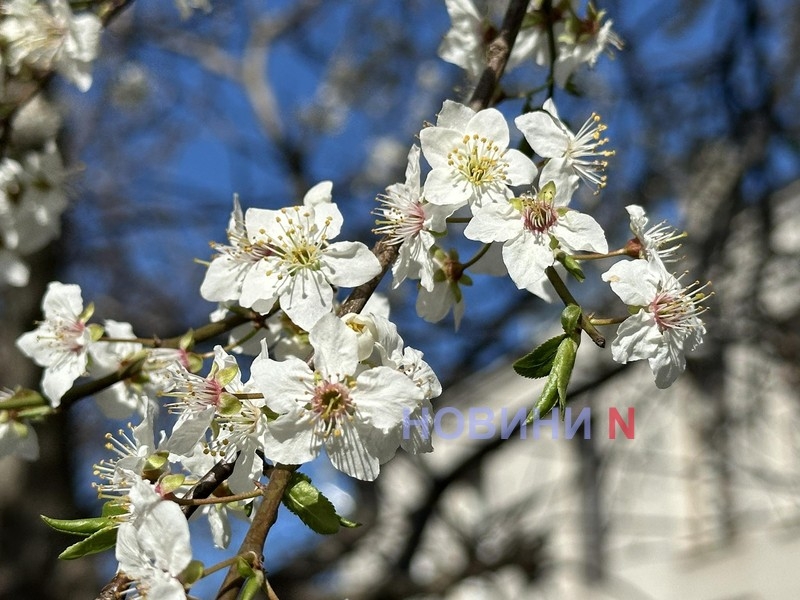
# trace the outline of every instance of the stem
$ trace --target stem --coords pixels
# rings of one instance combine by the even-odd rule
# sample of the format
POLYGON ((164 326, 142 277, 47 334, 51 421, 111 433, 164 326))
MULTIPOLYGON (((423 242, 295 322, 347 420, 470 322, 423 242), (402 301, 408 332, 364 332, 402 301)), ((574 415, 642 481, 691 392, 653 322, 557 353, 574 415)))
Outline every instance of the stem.
POLYGON ((479 261, 488 251, 492 244, 484 244, 482 248, 468 261, 461 265, 462 270, 465 270, 479 261))
MULTIPOLYGON (((98 379, 74 386, 66 392, 61 401, 60 409, 67 409, 75 402, 109 387, 118 382, 136 375, 142 371, 143 361, 133 368, 128 365, 98 379)), ((215 337, 249 321, 260 319, 261 315, 250 311, 246 314, 233 314, 218 322, 210 323, 193 330, 193 338, 195 342, 202 342, 215 337)), ((147 341, 154 347, 178 348, 185 334, 163 340, 156 338, 147 341)), ((130 342, 133 340, 118 340, 124 342, 130 342)))
POLYGON ((250 552, 248 555, 238 554, 204 569, 201 579, 208 576, 224 568, 236 565, 240 558, 245 560, 253 566, 257 562, 258 555, 254 555, 250 552))
POLYGON ((172 501, 182 506, 198 506, 220 504, 240 501, 255 498, 263 494, 262 490, 257 489, 251 491, 238 494, 221 497, 196 498, 178 498, 180 497, 171 498, 172 501))
POLYGON ((605 326, 617 324, 621 323, 627 319, 627 317, 620 317, 598 318, 590 317, 590 321, 592 325, 597 326, 605 326))
MULTIPOLYGON (((579 306, 579 304, 572 295, 554 267, 550 266, 544 271, 548 279, 565 305, 575 304, 579 306)), ((580 319, 580 327, 592 340, 598 347, 605 348, 605 339, 599 332, 588 317, 582 312, 580 319)))
MULTIPOLYGON (((285 491, 297 466, 291 466, 276 464, 272 472, 269 483, 263 491, 263 501, 256 511, 253 521, 237 554, 242 555, 252 551, 258 556, 262 555, 267 536, 271 527, 276 522, 278 509, 285 491)), ((236 567, 232 565, 216 596, 216 600, 236 600, 245 580, 240 576, 236 567)))
POLYGON ((598 260, 620 256, 627 256, 629 255, 628 251, 624 248, 616 250, 606 253, 596 253, 576 254, 570 255, 572 259, 586 261, 594 260, 598 260))
POLYGON ((445 220, 447 224, 455 224, 468 223, 471 221, 472 217, 449 217, 445 220))
POLYGON ((541 9, 546 18, 547 28, 547 36, 548 50, 550 59, 549 64, 549 70, 547 84, 547 94, 548 98, 553 98, 555 89, 555 65, 557 57, 557 53, 555 41, 555 36, 553 27, 552 0, 544 0, 541 9))

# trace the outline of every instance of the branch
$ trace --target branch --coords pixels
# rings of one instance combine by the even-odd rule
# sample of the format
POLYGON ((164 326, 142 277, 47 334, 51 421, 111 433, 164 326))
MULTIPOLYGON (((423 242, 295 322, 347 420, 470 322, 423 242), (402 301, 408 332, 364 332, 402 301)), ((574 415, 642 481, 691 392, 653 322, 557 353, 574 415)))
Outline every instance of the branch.
MULTIPOLYGON (((269 483, 263 493, 264 498, 257 510, 252 523, 238 551, 239 556, 253 553, 257 556, 262 556, 264 547, 268 533, 277 518, 277 513, 284 493, 297 467, 277 464, 272 471, 269 483)), ((234 565, 229 570, 216 597, 216 600, 236 600, 240 590, 245 580, 239 575, 238 568, 234 565)))

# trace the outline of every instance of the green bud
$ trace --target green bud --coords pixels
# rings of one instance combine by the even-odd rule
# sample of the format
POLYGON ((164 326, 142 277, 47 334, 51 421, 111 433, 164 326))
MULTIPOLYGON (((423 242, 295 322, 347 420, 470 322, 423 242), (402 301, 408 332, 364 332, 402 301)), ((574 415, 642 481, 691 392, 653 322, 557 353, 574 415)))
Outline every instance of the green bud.
POLYGON ((191 585, 203 577, 205 569, 204 564, 198 560, 192 560, 186 568, 180 573, 180 578, 183 583, 190 586, 191 585))
POLYGON ((576 332, 582 312, 582 310, 580 306, 574 304, 570 304, 564 308, 561 314, 561 323, 564 330, 569 336, 576 332))

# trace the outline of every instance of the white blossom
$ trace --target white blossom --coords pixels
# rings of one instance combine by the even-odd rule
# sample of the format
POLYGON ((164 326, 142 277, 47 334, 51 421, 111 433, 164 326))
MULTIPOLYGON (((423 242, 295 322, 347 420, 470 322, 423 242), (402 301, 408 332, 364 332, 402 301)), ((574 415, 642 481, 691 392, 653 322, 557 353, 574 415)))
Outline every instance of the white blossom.
POLYGON ((464 105, 448 100, 444 104, 438 116, 436 126, 424 128, 420 133, 421 151, 432 168, 425 181, 423 193, 426 200, 433 204, 455 208, 468 204, 474 210, 487 203, 504 201, 513 195, 509 187, 531 183, 537 171, 532 161, 518 150, 508 147, 510 140, 508 126, 504 116, 497 109, 489 108, 476 112, 464 105))
POLYGON ((115 555, 123 572, 134 581, 138 592, 142 598, 150 598, 154 600, 185 600, 184 587, 178 577, 192 560, 189 529, 185 516, 177 504, 162 499, 149 483, 138 478, 130 490, 130 518, 118 527, 115 555))
POLYGON ((606 158, 613 155, 613 151, 602 149, 609 139, 600 137, 606 127, 594 112, 575 135, 560 119, 554 101, 548 97, 543 106, 543 110, 524 114, 517 117, 515 123, 537 155, 549 159, 541 171, 540 182, 554 181, 558 190, 574 190, 577 186, 580 178, 589 184, 601 188, 605 186, 607 177, 603 172, 607 166, 606 158))
POLYGON ((85 373, 87 365, 89 348, 98 332, 85 324, 93 310, 91 306, 84 312, 80 286, 51 281, 43 298, 42 305, 44 319, 36 330, 25 333, 16 340, 18 348, 40 366, 45 367, 41 384, 44 392, 54 407, 59 405, 62 397, 70 388, 76 379, 85 373))
POLYGON ((324 315, 331 312, 333 305, 333 286, 354 287, 369 280, 380 272, 381 266, 374 254, 361 242, 329 242, 339 234, 343 219, 335 203, 320 203, 312 206, 293 206, 279 210, 249 209, 245 216, 248 241, 253 248, 258 248, 262 258, 248 271, 243 280, 240 303, 260 312, 268 312, 276 301, 294 323, 307 331, 324 315))
POLYGON ((97 16, 87 11, 73 16, 68 0, 50 0, 48 11, 43 3, 35 0, 8 0, 1 10, 4 16, 0 26, 0 40, 5 41, 8 66, 12 73, 18 73, 23 64, 40 71, 55 70, 71 81, 82 91, 87 91, 92 84, 91 66, 97 55, 102 24, 97 16))
POLYGON ((467 226, 464 233, 467 238, 488 243, 503 242, 503 259, 511 278, 519 289, 527 289, 533 293, 541 292, 545 269, 555 264, 551 240, 555 239, 562 250, 571 253, 579 250, 606 253, 608 249, 603 230, 592 217, 566 207, 569 198, 559 194, 553 183, 548 183, 537 195, 527 194, 508 202, 487 205, 478 211, 467 226))
POLYGON ((603 280, 609 282, 613 290, 631 310, 631 316, 621 323, 611 347, 613 360, 624 364, 630 361, 647 359, 654 374, 657 387, 664 388, 669 387, 685 369, 685 352, 692 350, 701 343, 706 329, 699 315, 705 310, 698 305, 703 297, 702 288, 695 285, 686 288, 659 263, 643 260, 617 262, 602 276, 603 280))
POLYGON ((643 208, 637 205, 630 205, 626 207, 630 220, 630 228, 635 237, 632 241, 636 250, 638 250, 638 258, 654 261, 664 264, 676 261, 675 254, 680 247, 676 242, 685 236, 685 233, 678 233, 663 221, 648 228, 649 220, 643 208))
POLYGON ((308 335, 314 350, 314 371, 302 360, 292 358, 279 362, 260 355, 254 362, 251 371, 256 384, 265 396, 269 408, 280 416, 267 423, 275 442, 270 442, 265 449, 267 456, 279 462, 290 464, 302 464, 315 458, 324 447, 334 467, 354 477, 364 480, 374 480, 379 472, 381 460, 393 454, 398 444, 382 434, 402 421, 403 409, 412 410, 423 398, 422 392, 408 377, 391 368, 382 366, 359 370, 358 343, 354 332, 332 313, 321 318, 308 335))
POLYGON ((465 309, 462 292, 460 286, 465 285, 472 285, 472 280, 465 272, 463 266, 459 261, 457 251, 451 250, 448 254, 437 247, 433 253, 434 267, 433 288, 429 291, 424 288, 419 288, 416 304, 416 311, 418 315, 428 322, 437 322, 443 319, 452 309, 455 327, 457 331, 465 309))
POLYGON ((398 287, 406 278, 419 279, 421 286, 430 291, 433 285, 433 264, 430 253, 435 241, 434 234, 446 231, 446 219, 455 211, 455 206, 440 206, 426 202, 421 192, 419 160, 420 150, 415 144, 409 151, 405 183, 396 183, 386 188, 386 193, 378 198, 382 206, 376 210, 378 227, 374 231, 378 234, 387 235, 389 244, 400 244, 398 257, 392 266, 393 280, 393 287, 398 287))
MULTIPOLYGON (((463 68, 473 79, 477 79, 487 66, 487 56, 488 44, 498 32, 491 23, 487 15, 482 15, 472 0, 445 0, 446 7, 451 20, 451 27, 445 35, 438 49, 439 56, 445 61, 463 68)), ((546 30, 542 27, 523 27, 519 32, 506 65, 507 72, 531 57, 540 57, 546 52, 547 44, 546 30)))

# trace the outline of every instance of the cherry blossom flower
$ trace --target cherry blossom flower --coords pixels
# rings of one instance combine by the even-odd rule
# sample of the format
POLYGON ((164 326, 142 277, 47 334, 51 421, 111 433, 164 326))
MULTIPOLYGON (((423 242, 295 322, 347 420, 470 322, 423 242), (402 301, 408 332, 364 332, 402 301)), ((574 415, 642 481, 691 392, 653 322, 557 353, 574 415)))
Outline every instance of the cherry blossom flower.
POLYGON ((608 250, 603 230, 592 217, 567 208, 568 198, 558 194, 551 181, 537 195, 527 194, 508 202, 487 205, 478 211, 467 226, 464 233, 467 238, 487 243, 503 242, 503 259, 511 278, 520 289, 527 289, 533 293, 541 291, 545 268, 554 265, 554 257, 551 241, 555 238, 560 248, 569 253, 580 250, 604 253, 608 250))
POLYGON ((264 313, 270 311, 276 300, 295 324, 307 331, 325 314, 331 312, 333 305, 333 286, 352 287, 362 284, 378 274, 381 269, 379 261, 365 245, 359 242, 329 242, 339 234, 343 220, 336 204, 320 202, 309 206, 294 206, 277 210, 250 208, 244 216, 249 244, 261 257, 247 272, 243 280, 240 301, 242 305, 264 313))
POLYGON ((573 13, 565 22, 565 29, 558 37, 557 58, 554 75, 557 86, 564 87, 569 78, 581 64, 587 64, 593 69, 599 57, 604 52, 613 57, 613 48, 621 50, 624 44, 620 38, 612 29, 613 20, 603 21, 606 11, 594 9, 593 3, 589 3, 587 17, 580 19, 573 13))
POLYGON ((115 555, 123 572, 134 581, 140 597, 162 600, 185 600, 184 586, 178 578, 182 571, 188 566, 192 559, 189 528, 185 517, 177 504, 162 499, 149 483, 138 478, 130 490, 129 520, 120 524, 118 529, 115 555))
POLYGON ((389 367, 379 366, 363 370, 359 368, 357 335, 334 314, 323 316, 308 334, 314 350, 314 371, 302 360, 292 358, 279 362, 260 355, 254 362, 251 370, 254 381, 265 396, 269 408, 279 416, 267 424, 274 441, 268 441, 265 450, 266 455, 279 462, 290 464, 302 464, 315 458, 324 447, 335 468, 361 480, 374 480, 379 472, 381 461, 394 453, 398 445, 382 433, 401 423, 404 408, 411 411, 423 398, 422 392, 408 377, 389 367))
MULTIPOLYGON (((445 61, 463 68, 472 78, 477 79, 486 67, 488 44, 498 33, 487 16, 480 13, 472 0, 445 0, 446 7, 451 20, 451 27, 445 35, 438 50, 438 55, 445 61)), ((534 26, 521 28, 506 65, 506 71, 511 70, 532 56, 539 56, 546 52, 547 44, 546 29, 534 26)))
POLYGON ((39 365, 45 368, 41 382, 43 391, 54 407, 59 406, 62 397, 71 387, 76 379, 85 373, 88 359, 88 350, 102 332, 102 328, 86 324, 93 311, 92 304, 84 311, 80 287, 76 285, 51 282, 43 298, 42 307, 45 319, 41 322, 36 330, 25 333, 16 340, 17 347, 39 365))
POLYGON ((422 286, 430 291, 433 285, 433 263, 430 256, 430 251, 435 242, 434 234, 444 232, 446 228, 446 220, 456 209, 452 206, 439 206, 426 202, 421 194, 419 161, 420 149, 415 145, 409 150, 405 183, 396 183, 386 188, 386 193, 378 198, 382 206, 376 210, 378 227, 373 231, 377 234, 386 235, 390 244, 400 244, 399 255, 392 267, 393 279, 393 287, 398 287, 406 278, 419 279, 422 286))
POLYGON ((491 108, 476 112, 464 105, 447 100, 439 113, 436 126, 424 128, 420 133, 421 151, 432 168, 425 181, 423 195, 429 203, 456 208, 468 204, 474 210, 487 203, 504 201, 514 195, 508 187, 532 183, 537 171, 532 161, 518 150, 509 148, 509 132, 506 120, 497 109, 491 108))
POLYGON ((169 411, 179 415, 166 446, 169 451, 179 455, 188 455, 204 437, 215 415, 238 412, 239 402, 226 388, 231 385, 235 388, 241 388, 239 369, 235 358, 218 345, 214 349, 214 361, 208 376, 202 377, 193 373, 178 365, 170 367, 173 387, 166 395, 175 397, 179 400, 168 405, 169 411))
POLYGON ((472 279, 467 275, 455 249, 447 253, 437 247, 432 254, 435 266, 433 281, 433 289, 429 291, 424 288, 419 288, 416 304, 416 311, 418 315, 428 322, 437 322, 441 320, 449 313, 452 307, 455 327, 458 331, 465 308, 460 285, 472 286, 472 279))
POLYGON ((10 0, 1 8, 4 17, 0 25, 0 39, 5 41, 8 66, 12 73, 18 73, 24 64, 41 71, 55 70, 71 81, 84 93, 92 84, 91 66, 97 54, 102 26, 98 17, 88 11, 73 16, 68 0, 49 0, 50 10, 44 8, 44 3, 33 0, 10 0))
POLYGON ((635 237, 626 246, 636 253, 638 258, 654 261, 664 264, 676 261, 675 254, 680 247, 676 242, 687 235, 683 233, 678 233, 663 221, 653 226, 648 228, 649 220, 643 208, 637 205, 628 205, 626 209, 630 218, 630 228, 635 237))
POLYGON ((609 140, 600 136, 606 127, 594 112, 575 135, 560 119, 554 101, 550 98, 543 104, 543 110, 524 114, 517 117, 515 123, 537 155, 549 159, 542 169, 540 181, 544 182, 553 181, 558 189, 562 191, 570 190, 569 195, 577 186, 580 178, 599 189, 605 186, 607 177, 603 173, 607 165, 606 158, 613 155, 613 151, 601 149, 609 140))
POLYGON ((643 260, 619 261, 602 275, 603 280, 609 282, 613 290, 631 310, 632 315, 619 325, 617 335, 611 346, 613 359, 623 364, 632 361, 647 359, 654 374, 657 387, 668 388, 685 369, 685 352, 692 350, 702 343, 705 327, 699 316, 705 310, 698 305, 703 297, 702 290, 705 286, 692 285, 686 288, 659 263, 643 260))

